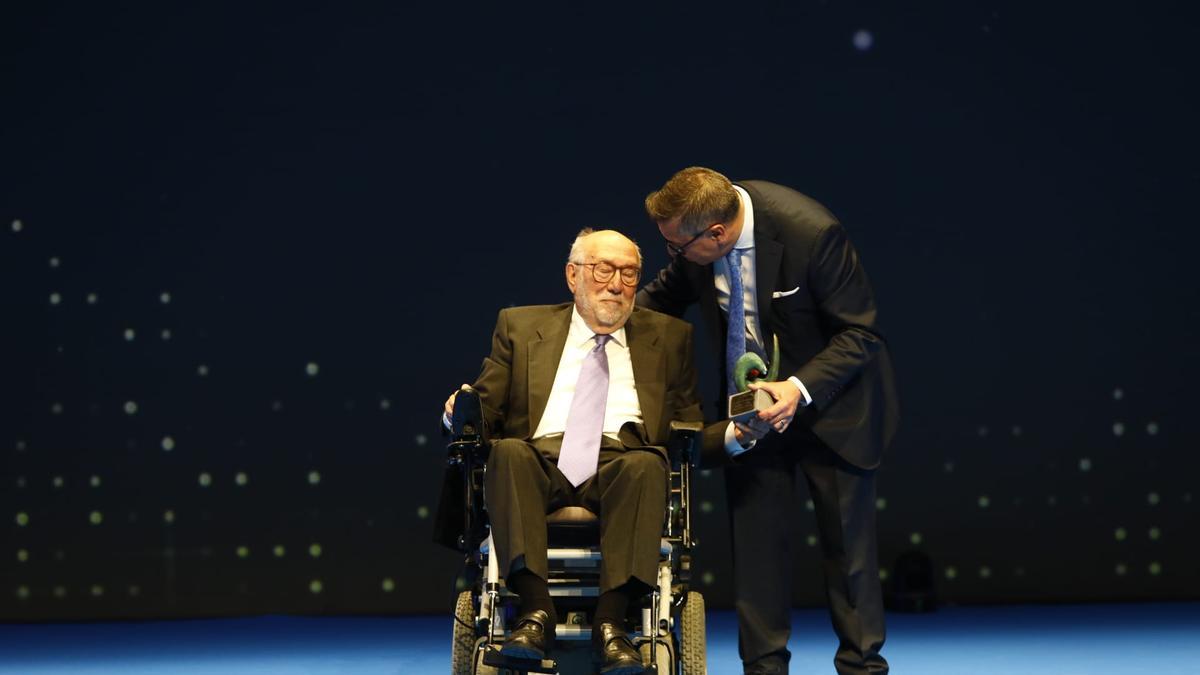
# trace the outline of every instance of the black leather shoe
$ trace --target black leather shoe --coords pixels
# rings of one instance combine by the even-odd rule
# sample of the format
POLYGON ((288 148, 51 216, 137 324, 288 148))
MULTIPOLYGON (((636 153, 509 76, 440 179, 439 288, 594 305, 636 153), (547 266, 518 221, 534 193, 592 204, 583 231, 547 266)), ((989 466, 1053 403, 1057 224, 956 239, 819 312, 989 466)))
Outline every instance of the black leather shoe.
POLYGON ((554 629, 551 625, 548 632, 549 614, 543 610, 535 610, 517 619, 515 627, 501 649, 501 654, 508 657, 524 659, 543 659, 547 651, 552 645, 554 637, 554 629))
POLYGON ((603 622, 593 628, 592 643, 595 659, 600 667, 599 672, 603 675, 639 675, 645 671, 640 655, 622 628, 611 623, 603 622))

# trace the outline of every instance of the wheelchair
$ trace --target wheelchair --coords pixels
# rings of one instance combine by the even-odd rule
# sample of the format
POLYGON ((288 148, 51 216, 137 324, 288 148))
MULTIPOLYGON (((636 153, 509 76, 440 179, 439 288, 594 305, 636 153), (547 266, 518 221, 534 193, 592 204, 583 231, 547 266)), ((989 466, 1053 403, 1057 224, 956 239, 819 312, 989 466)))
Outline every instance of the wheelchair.
MULTIPOLYGON (((517 675, 525 673, 593 673, 590 648, 591 618, 598 592, 600 555, 598 517, 582 507, 566 507, 547 515, 550 593, 560 618, 556 628, 556 647, 541 661, 510 659, 500 654, 500 649, 516 616, 516 596, 505 589, 492 548, 482 490, 489 446, 485 437, 481 405, 476 392, 464 388, 456 398, 447 462, 461 476, 464 524, 457 545, 464 554, 466 588, 457 595, 453 628, 452 675, 517 675)), ((705 675, 705 603, 701 594, 690 590, 691 550, 695 543, 690 522, 690 477, 698 457, 702 423, 672 422, 668 447, 669 467, 668 503, 661 541, 657 586, 639 602, 631 603, 626 622, 630 638, 641 654, 646 673, 657 675, 705 675)))

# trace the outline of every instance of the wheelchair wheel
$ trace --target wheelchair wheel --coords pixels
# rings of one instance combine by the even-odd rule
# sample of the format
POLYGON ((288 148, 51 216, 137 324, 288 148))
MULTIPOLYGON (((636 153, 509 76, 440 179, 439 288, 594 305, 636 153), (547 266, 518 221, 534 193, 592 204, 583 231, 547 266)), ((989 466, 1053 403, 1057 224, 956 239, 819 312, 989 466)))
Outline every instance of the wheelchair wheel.
POLYGON ((475 671, 476 644, 477 640, 474 628, 475 617, 474 604, 471 591, 463 591, 458 596, 455 609, 455 617, 452 636, 452 675, 472 675, 475 671))
POLYGON ((682 609, 680 632, 680 662, 682 675, 706 675, 706 634, 704 601, 702 596, 699 592, 689 591, 682 609))

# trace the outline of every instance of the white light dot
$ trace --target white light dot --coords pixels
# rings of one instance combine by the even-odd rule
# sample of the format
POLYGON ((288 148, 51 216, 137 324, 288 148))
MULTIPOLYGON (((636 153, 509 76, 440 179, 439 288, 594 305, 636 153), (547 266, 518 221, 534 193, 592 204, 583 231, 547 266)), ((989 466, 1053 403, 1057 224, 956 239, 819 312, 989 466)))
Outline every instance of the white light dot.
POLYGON ((164 436, 161 442, 161 447, 163 451, 168 452, 172 451, 176 447, 176 443, 172 436, 164 436))
POLYGON ((24 229, 24 225, 22 221, 18 219, 12 221, 11 228, 14 233, 19 233, 24 229))
POLYGON ((1021 426, 1012 426, 1011 432, 1014 437, 1019 437, 1023 435, 1023 430, 1021 426))
POLYGON ((391 409, 391 404, 390 400, 385 398, 386 399, 381 399, 380 404, 380 409, 385 411, 391 409))
POLYGON ((1047 497, 1047 505, 1052 507, 1057 505, 1057 498, 1054 494, 1047 497))
POLYGON ((1162 565, 1158 562, 1151 562, 1148 568, 1149 573, 1153 576, 1157 576, 1161 574, 1162 570, 1162 565))
POLYGON ((243 472, 238 472, 235 476, 235 484, 239 486, 243 486, 247 485, 248 481, 248 475, 243 472))
POLYGON ((1149 539, 1157 541, 1161 538, 1161 530, 1157 527, 1151 527, 1148 532, 1149 539))
POLYGON ((319 365, 315 362, 310 362, 306 365, 305 370, 306 374, 311 377, 315 377, 319 372, 319 365))
POLYGON ((62 297, 60 293, 56 292, 52 292, 49 297, 49 301, 51 305, 58 305, 61 303, 62 297))
POLYGON ((171 339, 172 335, 171 331, 168 329, 163 329, 160 334, 162 341, 168 341, 171 339))
POLYGON ((163 517, 164 523, 170 524, 175 521, 175 514, 173 510, 167 509, 169 510, 164 511, 163 517))
POLYGON ((418 434, 414 437, 414 441, 418 447, 423 446, 427 443, 428 439, 425 434, 418 434))
POLYGON ((1114 435, 1119 437, 1123 435, 1125 431, 1125 427, 1124 423, 1120 422, 1115 422, 1112 426, 1112 431, 1114 435))
POLYGON ((92 475, 89 480, 90 487, 96 488, 100 486, 103 480, 97 475, 92 475))
POLYGON ((707 478, 711 477, 712 473, 712 469, 704 469, 700 471, 700 474, 702 478, 707 478))
POLYGON ((873 35, 869 30, 861 29, 854 33, 852 40, 854 47, 860 51, 868 51, 873 45, 874 40, 873 35))
POLYGON ((92 511, 89 515, 89 522, 93 525, 100 525, 103 521, 103 517, 101 512, 97 511, 92 511))
POLYGON ((915 532, 910 535, 910 541, 912 545, 917 545, 922 544, 923 538, 920 532, 915 532))
POLYGON ((283 406, 282 402, 278 400, 274 400, 271 405, 272 412, 278 412, 282 410, 283 406))
POLYGON ((52 593, 56 599, 62 599, 66 597, 67 593, 67 589, 60 585, 53 587, 52 593))
POLYGON ((806 543, 809 547, 813 547, 817 546, 818 542, 817 536, 813 534, 806 535, 806 543))
POLYGON ((15 521, 18 526, 23 527, 27 526, 30 521, 28 514, 24 512, 18 512, 15 517, 15 521))
POLYGON ((87 294, 86 299, 87 304, 91 305, 95 305, 98 301, 98 296, 95 292, 87 294))
POLYGON ((136 585, 130 585, 127 590, 128 594, 132 597, 136 597, 140 596, 140 587, 136 585))
POLYGON ((889 571, 885 568, 881 568, 878 574, 880 581, 886 581, 889 577, 889 571))
POLYGON ((393 579, 389 578, 384 578, 381 583, 381 587, 383 591, 389 593, 395 590, 395 583, 393 579))
POLYGON ((958 574, 956 567, 952 566, 948 566, 945 570, 945 577, 951 580, 956 579, 958 574))
POLYGON ((990 498, 986 495, 981 495, 977 501, 979 508, 988 508, 990 505, 990 498))
POLYGON ((23 452, 27 450, 27 443, 23 440, 17 440, 15 443, 15 449, 18 451, 23 452))
POLYGON ((212 477, 210 473, 206 472, 201 472, 198 477, 198 481, 199 485, 203 487, 207 487, 211 485, 212 481, 212 477))
POLYGON ((1123 541, 1127 539, 1128 534, 1125 528, 1119 526, 1114 532, 1114 536, 1117 541, 1123 541))
POLYGON ((715 575, 711 571, 707 571, 702 574, 701 580, 703 584, 707 586, 711 586, 715 581, 715 575))
POLYGON ((429 517, 430 511, 428 507, 424 505, 418 507, 417 512, 417 516, 421 519, 425 519, 429 517))
POLYGON ((814 508, 814 503, 812 499, 808 499, 805 506, 806 510, 810 512, 813 512, 815 507, 814 508))
POLYGON ((986 437, 989 433, 988 427, 984 426, 980 426, 977 430, 978 435, 981 437, 986 437))
POLYGON ((18 549, 17 554, 17 560, 22 563, 28 561, 29 557, 28 551, 24 549, 18 549))
POLYGON ((15 482, 18 489, 19 488, 24 488, 26 485, 26 478, 23 476, 18 476, 15 482))
POLYGON ((51 268, 56 268, 60 267, 61 261, 57 256, 54 256, 49 259, 48 263, 51 268))
POLYGON ((307 478, 308 482, 312 485, 316 485, 320 483, 322 478, 319 472, 314 470, 309 472, 307 478))
POLYGON ((169 292, 162 292, 159 297, 160 302, 163 304, 170 304, 171 300, 171 296, 169 292))
POLYGON ((277 557, 284 557, 286 553, 286 548, 282 545, 275 545, 272 550, 273 554, 277 557))
POLYGON ((200 364, 197 368, 197 375, 201 377, 206 377, 209 373, 209 367, 204 364, 200 364))
POLYGON ((886 498, 882 497, 878 497, 876 501, 876 508, 881 511, 886 510, 887 506, 887 502, 886 498))
POLYGON ((954 463, 949 461, 944 463, 943 468, 944 472, 948 473, 952 473, 955 467, 954 463))
POLYGON ((130 328, 126 328, 123 333, 123 336, 126 341, 132 341, 136 338, 136 333, 134 329, 130 328))
POLYGON ((100 597, 104 595, 104 587, 98 584, 90 586, 90 592, 93 597, 100 597))
POLYGON ((1123 563, 1119 563, 1115 565, 1114 571, 1117 576, 1124 576, 1128 570, 1127 566, 1123 563))
POLYGON ((246 559, 249 555, 249 550, 247 546, 241 545, 236 548, 236 554, 238 558, 246 559))
POLYGON ((983 566, 979 568, 979 574, 980 578, 987 579, 991 577, 992 572, 990 568, 991 567, 983 566))
POLYGON ((1159 431, 1159 426, 1157 422, 1150 421, 1147 425, 1146 430, 1149 435, 1157 435, 1159 431))
POLYGON ((700 509, 702 513, 711 513, 714 508, 712 502, 709 500, 705 500, 701 502, 700 509))
POLYGON ((56 402, 52 404, 51 409, 52 414, 56 415, 60 415, 64 412, 64 407, 60 402, 56 402))
POLYGON ((1083 472, 1087 472, 1091 470, 1092 466, 1092 462, 1090 458, 1084 458, 1079 459, 1079 469, 1083 472))
POLYGON ((314 558, 318 558, 322 555, 323 551, 322 546, 318 543, 314 543, 309 546, 308 552, 310 556, 314 558))
POLYGON ((1124 396, 1124 392, 1122 388, 1118 387, 1113 390, 1112 395, 1114 400, 1122 400, 1124 396))
POLYGON ((16 590, 16 595, 19 599, 24 600, 28 599, 30 596, 30 591, 28 587, 24 585, 19 585, 16 590))
POLYGON ((1147 500, 1148 504, 1153 506, 1159 504, 1161 500, 1159 494, 1155 492, 1150 492, 1147 496, 1147 500))
POLYGON ((318 594, 322 592, 323 588, 323 583, 319 580, 312 580, 309 585, 310 592, 314 594, 318 594))
POLYGON ((124 411, 127 415, 135 415, 138 411, 138 406, 136 402, 132 401, 126 401, 123 407, 124 411))

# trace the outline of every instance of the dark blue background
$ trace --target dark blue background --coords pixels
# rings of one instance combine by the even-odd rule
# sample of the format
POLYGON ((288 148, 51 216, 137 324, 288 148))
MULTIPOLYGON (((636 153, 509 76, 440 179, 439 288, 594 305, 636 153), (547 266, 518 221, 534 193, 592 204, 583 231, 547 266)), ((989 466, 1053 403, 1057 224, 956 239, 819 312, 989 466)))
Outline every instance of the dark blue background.
MULTIPOLYGON (((0 10, 0 263, 3 305, 0 437, 4 460, 0 619, 274 612, 429 612, 450 606, 457 557, 427 544, 441 461, 435 416, 450 388, 475 377, 498 307, 567 300, 561 265, 579 227, 615 227, 640 240, 652 271, 667 259, 640 200, 679 168, 696 164, 787 184, 822 201, 845 223, 873 281, 900 377, 904 422, 880 476, 882 563, 915 546, 936 562, 939 595, 951 602, 1200 598, 1195 537, 1197 283, 1192 272, 1198 187, 1196 12, 1184 3, 880 3, 806 2, 703 7, 313 6, 36 3, 0 10), (869 31, 870 48, 855 47, 856 32, 869 31)), ((701 479, 701 587, 715 607, 730 602, 721 476, 701 479)), ((811 517, 797 504, 797 601, 811 605, 822 598, 811 517)))

